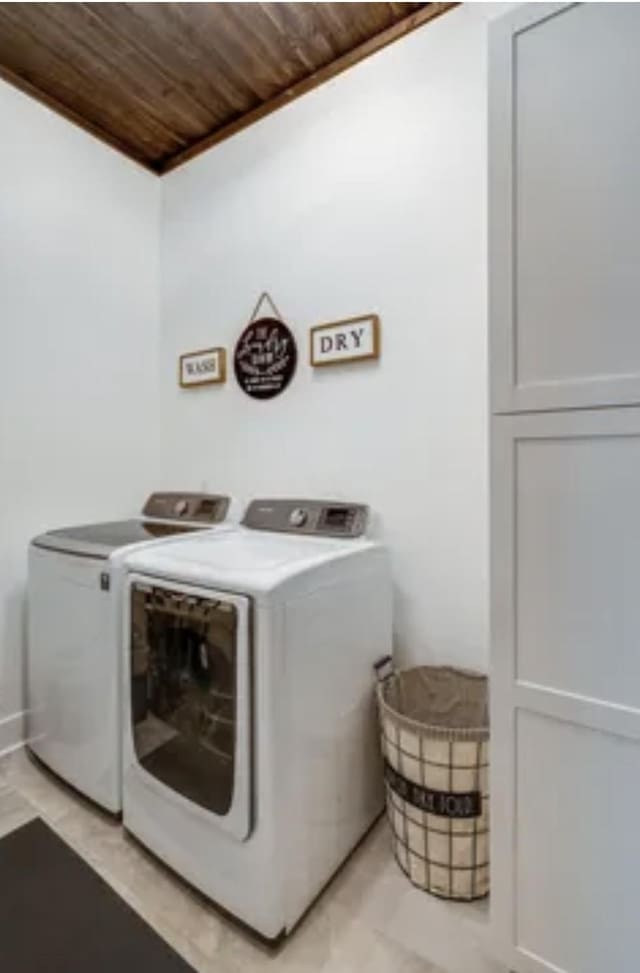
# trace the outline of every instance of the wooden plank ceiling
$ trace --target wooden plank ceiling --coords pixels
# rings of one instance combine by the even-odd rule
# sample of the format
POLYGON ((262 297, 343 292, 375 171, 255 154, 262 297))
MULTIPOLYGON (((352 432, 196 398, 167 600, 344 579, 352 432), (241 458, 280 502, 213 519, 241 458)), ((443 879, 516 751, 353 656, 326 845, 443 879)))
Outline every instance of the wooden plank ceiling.
POLYGON ((0 75, 135 160, 162 174, 282 105, 455 4, 437 3, 0 3, 0 75))

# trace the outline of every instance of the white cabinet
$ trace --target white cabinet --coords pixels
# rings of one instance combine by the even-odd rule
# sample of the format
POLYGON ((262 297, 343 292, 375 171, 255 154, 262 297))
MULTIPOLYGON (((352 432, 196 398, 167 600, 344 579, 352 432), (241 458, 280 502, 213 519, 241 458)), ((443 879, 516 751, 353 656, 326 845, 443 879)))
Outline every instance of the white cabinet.
POLYGON ((640 927, 636 886, 640 862, 640 506, 640 4, 541 4, 526 4, 492 24, 490 64, 490 286, 492 430, 491 495, 492 619, 491 676, 492 760, 492 924, 500 956, 516 973, 635 973, 640 967, 640 927))
POLYGON ((490 290, 492 335, 492 403, 494 413, 640 403, 640 3, 526 4, 492 25, 490 67, 490 290))
POLYGON ((637 880, 640 862, 640 600, 640 408, 589 410, 493 417, 492 448, 492 912, 503 955, 517 973, 637 973, 640 963, 637 880))

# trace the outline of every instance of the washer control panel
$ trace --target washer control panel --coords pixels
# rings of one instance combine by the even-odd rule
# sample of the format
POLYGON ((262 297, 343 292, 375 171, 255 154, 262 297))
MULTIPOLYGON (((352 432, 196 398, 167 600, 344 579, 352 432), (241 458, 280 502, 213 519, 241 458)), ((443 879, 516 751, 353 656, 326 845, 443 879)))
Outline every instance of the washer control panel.
POLYGON ((152 494, 147 500, 142 511, 144 517, 161 520, 185 521, 204 524, 216 524, 225 520, 229 505, 229 498, 225 496, 193 493, 157 492, 152 494))
POLYGON ((245 526, 253 529, 309 535, 353 538, 362 536, 366 529, 368 517, 368 507, 362 504, 337 501, 301 500, 297 499, 265 499, 252 501, 248 507, 243 520, 245 526))

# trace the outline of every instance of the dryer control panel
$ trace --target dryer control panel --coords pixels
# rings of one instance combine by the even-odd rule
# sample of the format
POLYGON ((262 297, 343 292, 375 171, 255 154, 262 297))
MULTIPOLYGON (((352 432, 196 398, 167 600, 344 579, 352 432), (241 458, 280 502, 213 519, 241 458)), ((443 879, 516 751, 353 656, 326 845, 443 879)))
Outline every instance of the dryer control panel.
POLYGON ((225 496, 195 493, 159 492, 152 494, 147 500, 143 509, 143 516, 151 519, 182 521, 206 524, 217 524, 225 520, 229 506, 229 498, 225 496))
POLYGON ((338 501, 324 501, 300 499, 261 499, 252 501, 248 507, 243 520, 244 526, 254 529, 297 534, 351 538, 360 537, 365 532, 368 519, 368 506, 360 504, 338 501))

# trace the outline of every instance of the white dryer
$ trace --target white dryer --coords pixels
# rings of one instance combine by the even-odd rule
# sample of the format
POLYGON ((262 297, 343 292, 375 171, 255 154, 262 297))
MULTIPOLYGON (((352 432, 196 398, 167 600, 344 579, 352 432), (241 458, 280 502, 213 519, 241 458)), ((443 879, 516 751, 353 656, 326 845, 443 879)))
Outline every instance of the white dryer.
POLYGON ((290 930, 383 809, 383 793, 373 695, 373 663, 391 652, 391 577, 386 550, 363 536, 368 511, 359 504, 269 500, 252 502, 239 529, 226 535, 193 537, 167 547, 136 552, 126 558, 124 625, 125 725, 123 739, 123 819, 126 828, 187 881, 265 937, 273 939, 290 930))
POLYGON ((122 725, 120 636, 122 627, 121 567, 124 554, 135 549, 168 543, 187 532, 228 529, 238 518, 238 504, 223 496, 185 493, 155 493, 149 497, 140 518, 53 530, 35 538, 29 548, 27 670, 27 743, 32 752, 60 777, 112 813, 121 811, 121 729, 122 725))

